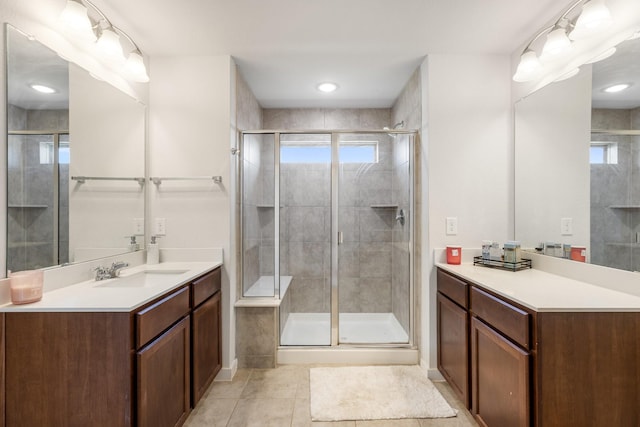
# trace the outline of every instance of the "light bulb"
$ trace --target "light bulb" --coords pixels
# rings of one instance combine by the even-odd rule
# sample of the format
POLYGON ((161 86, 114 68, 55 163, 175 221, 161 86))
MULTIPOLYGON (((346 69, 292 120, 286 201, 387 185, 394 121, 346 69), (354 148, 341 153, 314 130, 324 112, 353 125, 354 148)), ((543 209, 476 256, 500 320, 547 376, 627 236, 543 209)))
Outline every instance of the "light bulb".
POLYGON ((599 30, 609 26, 613 23, 610 11, 604 3, 604 0, 589 0, 583 6, 582 11, 576 22, 575 27, 568 36, 573 40, 576 40, 586 38, 594 34, 599 30))
POLYGON ((525 82, 533 80, 539 76, 542 70, 542 65, 535 52, 529 49, 527 49, 522 55, 515 74, 514 73, 513 80, 517 82, 525 82))
POLYGON ((553 59, 564 53, 571 48, 571 42, 566 33, 565 29, 561 27, 556 27, 547 35, 547 39, 543 47, 540 60, 545 61, 553 59))
POLYGON ((96 44, 98 48, 108 59, 116 61, 121 61, 124 59, 122 47, 119 40, 119 35, 110 27, 101 30, 101 34, 96 44))
POLYGON ((60 20, 64 25, 66 30, 73 33, 75 36, 88 41, 95 41, 96 39, 92 24, 89 18, 87 9, 83 4, 76 0, 68 0, 60 16, 60 20))
POLYGON ((338 86, 337 84, 330 82, 323 82, 325 83, 318 84, 317 87, 318 90, 327 93, 333 92, 333 91, 337 90, 338 86))
POLYGON ((139 50, 135 50, 130 53, 125 64, 125 69, 129 75, 134 81, 144 83, 149 82, 149 77, 147 73, 143 58, 139 50))

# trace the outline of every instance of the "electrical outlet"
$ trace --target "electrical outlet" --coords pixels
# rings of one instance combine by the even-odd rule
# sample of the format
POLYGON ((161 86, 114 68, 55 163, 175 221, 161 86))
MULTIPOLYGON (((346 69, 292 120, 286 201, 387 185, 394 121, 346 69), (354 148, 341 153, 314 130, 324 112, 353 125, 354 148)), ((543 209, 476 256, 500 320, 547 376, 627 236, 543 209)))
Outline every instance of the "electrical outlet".
POLYGON ((561 235, 563 235, 568 236, 573 235, 572 224, 572 218, 561 218, 561 235))
POLYGON ((162 236, 166 235, 166 219, 164 218, 156 218, 155 221, 155 235, 158 236, 162 236))
POLYGON ((457 235, 458 231, 458 226, 457 217, 447 217, 446 220, 446 235, 457 235))
POLYGON ((144 235, 144 219, 142 218, 134 218, 133 221, 133 230, 132 234, 137 236, 144 235))

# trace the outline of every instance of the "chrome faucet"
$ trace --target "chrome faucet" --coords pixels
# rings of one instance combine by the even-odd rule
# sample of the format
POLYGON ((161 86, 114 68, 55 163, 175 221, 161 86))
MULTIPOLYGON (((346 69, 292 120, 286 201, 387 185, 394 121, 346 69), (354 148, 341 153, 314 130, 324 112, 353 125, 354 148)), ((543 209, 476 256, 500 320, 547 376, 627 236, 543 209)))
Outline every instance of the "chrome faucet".
POLYGON ((114 278, 118 277, 121 269, 130 265, 126 262, 118 261, 113 263, 110 267, 106 267, 100 266, 94 269, 96 273, 95 280, 97 281, 114 278))

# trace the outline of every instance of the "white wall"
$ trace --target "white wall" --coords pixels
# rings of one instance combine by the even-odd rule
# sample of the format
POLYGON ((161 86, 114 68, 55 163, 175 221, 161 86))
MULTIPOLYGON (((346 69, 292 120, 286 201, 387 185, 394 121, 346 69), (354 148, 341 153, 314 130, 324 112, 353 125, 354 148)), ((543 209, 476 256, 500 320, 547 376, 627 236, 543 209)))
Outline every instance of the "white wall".
POLYGON ((211 180, 189 181, 163 181, 159 186, 150 184, 149 227, 150 234, 156 234, 153 226, 154 218, 166 218, 166 235, 159 242, 160 248, 195 248, 222 247, 224 251, 222 294, 223 368, 228 368, 235 358, 235 325, 232 308, 235 297, 235 258, 231 242, 233 194, 230 143, 232 120, 233 62, 229 56, 190 56, 186 57, 157 57, 152 59, 151 67, 153 71, 150 87, 148 175, 162 177, 198 177, 222 175, 222 184, 218 185, 211 180))
POLYGON ((422 133, 423 155, 423 196, 428 197, 427 212, 422 215, 429 225, 428 236, 423 233, 423 246, 422 331, 422 363, 434 370, 436 365, 436 284, 433 266, 433 250, 451 244, 477 248, 483 239, 505 241, 513 236, 512 206, 513 182, 512 110, 510 98, 510 58, 506 56, 430 54, 422 67, 423 85, 423 124, 422 133), (445 232, 445 219, 450 216, 458 218, 458 235, 448 236, 445 232))
MULTIPOLYGON (((74 64, 69 65, 69 124, 71 151, 70 176, 121 177, 145 177, 145 119, 146 115, 145 106, 107 83, 95 79, 87 72, 74 64)), ((133 234, 133 218, 145 218, 145 187, 134 181, 87 181, 83 183, 71 180, 69 184, 69 241, 70 261, 75 262, 97 258, 95 252, 85 250, 93 248, 107 248, 114 249, 111 253, 128 252, 129 239, 125 237, 133 234)))

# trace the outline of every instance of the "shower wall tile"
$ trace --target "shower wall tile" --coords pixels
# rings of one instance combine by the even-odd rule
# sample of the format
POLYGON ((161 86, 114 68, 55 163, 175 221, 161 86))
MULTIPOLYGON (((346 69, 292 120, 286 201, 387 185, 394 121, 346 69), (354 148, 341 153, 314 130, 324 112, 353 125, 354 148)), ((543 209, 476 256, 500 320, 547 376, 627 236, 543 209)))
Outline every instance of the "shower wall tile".
POLYGON ((291 284, 287 292, 291 294, 291 312, 298 313, 325 313, 330 311, 330 289, 328 283, 328 279, 315 277, 294 276, 294 280, 291 284))
POLYGON ((631 115, 629 110, 619 109, 601 109, 596 108, 592 109, 591 122, 592 129, 631 129, 631 115))
POLYGON ((364 206, 362 207, 378 204, 390 204, 392 200, 392 172, 380 171, 378 172, 364 174, 360 179, 360 189, 359 206, 364 206))
POLYGON ((251 287, 258 279, 260 275, 260 247, 258 242, 245 241, 245 245, 243 257, 243 293, 251 287))
POLYGON ((342 280, 349 278, 356 278, 360 277, 360 242, 346 242, 338 246, 338 276, 340 280, 341 295, 342 297, 342 280))
POLYGON ((347 278, 340 281, 340 292, 339 309, 341 313, 386 313, 391 312, 391 284, 389 280, 382 278, 347 278))
POLYGON ((330 182, 330 170, 326 167, 325 170, 290 170, 286 177, 286 182, 281 183, 281 196, 284 192, 284 204, 288 206, 330 206, 330 193, 331 189, 330 182))
POLYGON ((262 109, 254 95, 241 74, 236 69, 236 117, 238 130, 255 130, 262 129, 262 109))
POLYGON ((377 130, 381 129, 385 126, 391 126, 391 109, 313 109, 263 109, 263 123, 265 129, 283 129, 292 130, 325 129, 329 130, 336 129, 352 129, 365 130, 370 129, 377 130))
POLYGON ((391 282, 389 278, 371 277, 361 277, 359 282, 360 302, 362 306, 362 312, 377 313, 387 313, 391 312, 391 282))
POLYGON ((340 313, 356 313, 367 312, 362 305, 362 302, 360 288, 360 279, 357 277, 340 277, 339 286, 339 294, 338 309, 340 313))
POLYGON ((7 110, 7 119, 8 117, 7 126, 7 130, 10 131, 23 130, 27 130, 27 110, 24 109, 11 104, 9 104, 7 110))
POLYGON ((391 279, 391 248, 389 244, 381 243, 360 243, 360 278, 369 278, 374 277, 391 279))
POLYGON ((288 231, 289 241, 294 242, 329 242, 331 226, 330 217, 330 209, 327 207, 290 207, 288 210, 288 231))
POLYGON ((359 124, 359 129, 382 129, 386 126, 390 127, 394 124, 391 119, 391 109, 360 109, 359 124))
POLYGON ((404 121, 405 125, 404 129, 419 129, 422 123, 421 102, 421 88, 420 69, 418 68, 412 75, 394 104, 391 111, 392 122, 396 123, 404 121))
POLYGON ((263 125, 264 129, 278 129, 295 130, 320 129, 324 129, 324 116, 321 109, 263 109, 263 125))
POLYGON ((393 224, 395 221, 395 212, 391 209, 360 208, 359 211, 360 229, 359 233, 361 242, 391 242, 392 232, 391 232, 393 224))
POLYGON ((275 253, 273 244, 269 246, 265 242, 261 242, 259 249, 259 276, 273 276, 275 267, 275 253))
POLYGON ((395 316, 405 331, 409 331, 410 321, 410 282, 409 259, 408 243, 394 243, 392 253, 392 311, 395 316))
POLYGON ((324 277, 329 275, 329 272, 325 270, 324 265, 325 252, 327 249, 328 243, 289 242, 289 274, 293 276, 308 277, 324 277))
POLYGON ((360 110, 354 109, 328 109, 321 112, 324 116, 324 121, 322 129, 335 129, 337 130, 360 129, 360 110))
POLYGON ((49 131, 53 130, 57 131, 59 130, 66 131, 69 127, 68 116, 69 118, 68 110, 59 110, 27 110, 27 125, 29 130, 40 130, 49 131))
POLYGON ((355 207, 340 207, 338 210, 338 228, 343 234, 343 240, 345 243, 352 242, 360 242, 360 222, 359 215, 360 209, 355 207))

